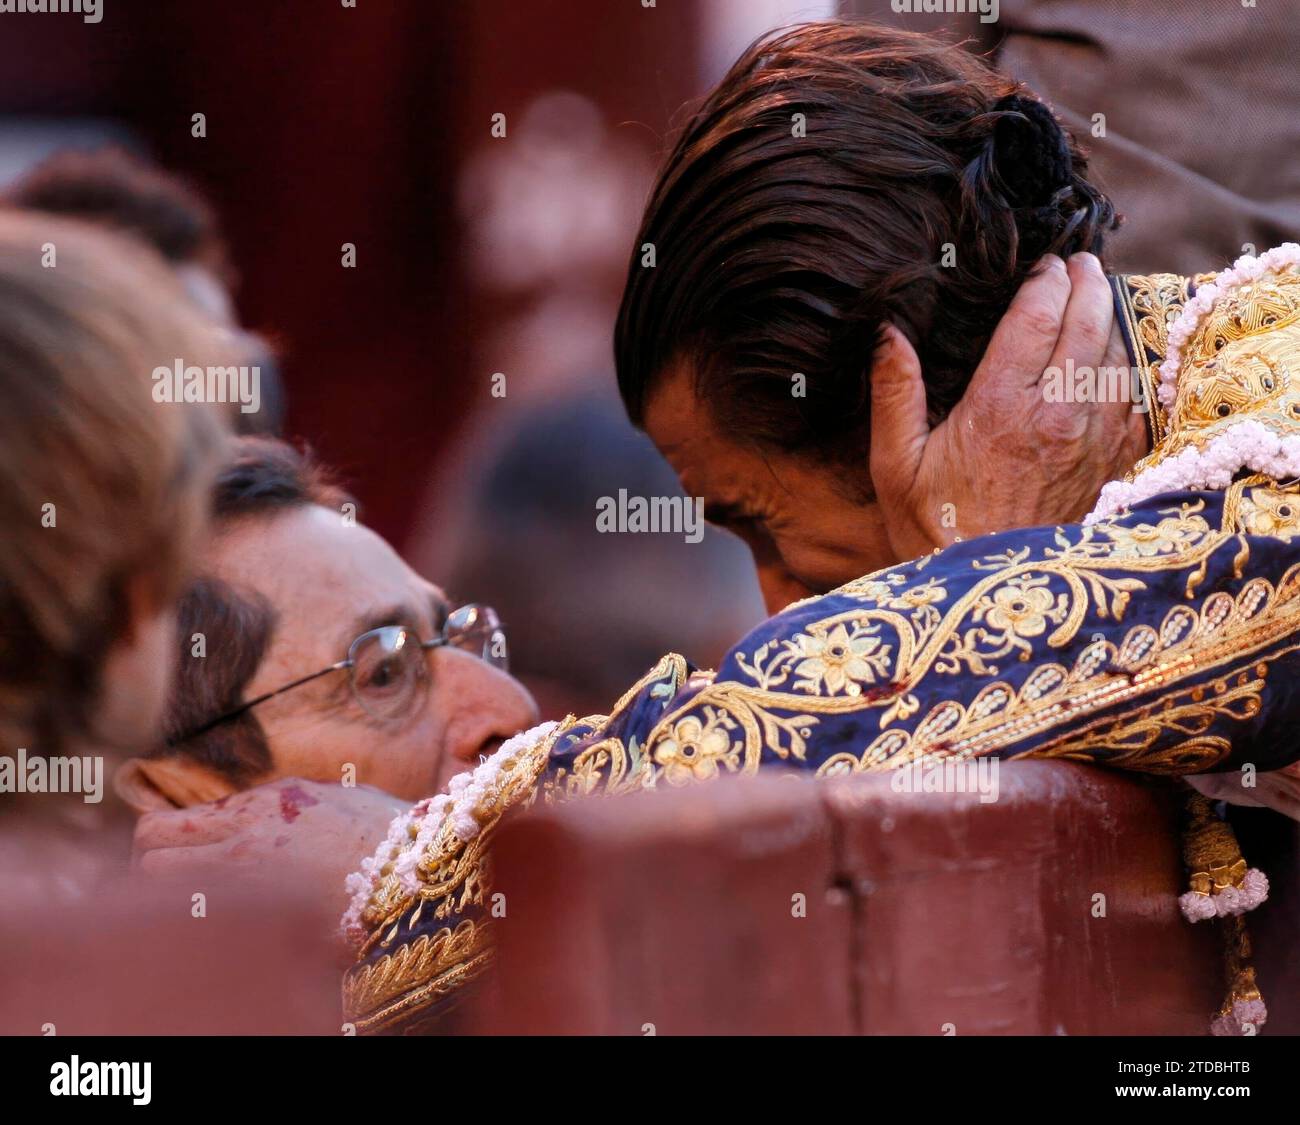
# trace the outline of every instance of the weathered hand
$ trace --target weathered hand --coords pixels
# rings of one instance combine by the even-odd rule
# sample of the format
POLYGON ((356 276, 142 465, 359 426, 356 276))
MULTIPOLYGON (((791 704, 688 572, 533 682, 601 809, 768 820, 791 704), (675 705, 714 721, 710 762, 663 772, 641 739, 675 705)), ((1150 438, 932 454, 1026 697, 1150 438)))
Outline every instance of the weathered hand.
POLYGON ((894 550, 901 559, 913 558, 954 541, 1000 530, 1075 520, 1090 510, 1103 483, 1123 474, 1146 450, 1146 420, 1130 401, 1084 402, 1048 401, 1046 375, 1051 369, 1120 367, 1127 400, 1129 360, 1113 326, 1112 294, 1099 262, 1092 254, 1076 254, 1066 263, 1051 255, 1023 285, 997 327, 967 391, 952 413, 931 431, 927 423, 925 390, 919 365, 910 347, 902 363, 891 326, 885 348, 894 348, 896 361, 873 369, 870 471, 894 550))
POLYGON ((369 786, 352 788, 297 779, 283 779, 247 790, 214 803, 144 815, 135 831, 135 855, 139 868, 151 874, 235 878, 244 886, 252 881, 269 887, 291 887, 341 915, 347 903, 345 879, 381 842, 393 818, 407 807, 405 803, 369 786))

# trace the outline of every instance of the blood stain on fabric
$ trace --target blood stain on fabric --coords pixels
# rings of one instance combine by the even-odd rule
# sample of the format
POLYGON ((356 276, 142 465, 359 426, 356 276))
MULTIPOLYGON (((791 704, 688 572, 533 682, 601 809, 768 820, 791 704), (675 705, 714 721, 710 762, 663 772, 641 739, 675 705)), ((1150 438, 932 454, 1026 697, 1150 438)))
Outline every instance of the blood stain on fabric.
POLYGON ((300 814, 303 809, 316 805, 320 802, 300 787, 296 786, 287 786, 280 791, 280 808, 282 819, 287 823, 292 823, 300 814))

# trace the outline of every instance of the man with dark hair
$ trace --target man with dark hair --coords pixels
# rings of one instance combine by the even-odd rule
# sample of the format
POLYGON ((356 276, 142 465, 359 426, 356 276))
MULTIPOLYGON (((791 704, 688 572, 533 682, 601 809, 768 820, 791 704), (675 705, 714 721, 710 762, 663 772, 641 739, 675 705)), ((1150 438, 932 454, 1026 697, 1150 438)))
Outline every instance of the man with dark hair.
POLYGON ((687 120, 655 183, 634 246, 614 339, 618 384, 627 411, 671 463, 689 494, 703 496, 706 518, 737 533, 750 546, 769 612, 928 549, 994 530, 1083 515, 1103 482, 1120 474, 1149 448, 1143 415, 1131 410, 1131 396, 1079 408, 1047 399, 1034 373, 1018 398, 981 387, 969 396, 996 328, 1035 277, 1071 296, 1061 338, 1075 341, 1050 364, 1128 366, 1119 326, 1107 309, 1108 283, 1098 256, 1116 220, 1114 207, 1089 179, 1086 156, 1032 92, 959 48, 919 34, 852 22, 826 21, 771 35, 752 46, 687 120), (915 511, 890 510, 889 495, 902 491, 931 426, 950 455, 915 511), (897 448, 887 448, 899 398, 919 420, 897 448), (987 462, 989 449, 1003 462, 1042 469, 1001 478, 987 462), (652 269, 644 256, 647 245, 659 248, 652 269))
POLYGON ((229 248, 212 205, 184 180, 119 147, 107 147, 91 151, 71 150, 57 152, 30 170, 4 193, 3 204, 20 209, 60 215, 113 229, 152 248, 170 264, 192 302, 232 335, 236 354, 258 370, 259 409, 232 412, 231 421, 238 433, 279 434, 284 412, 282 385, 273 349, 263 337, 240 328, 231 293, 236 279, 229 248))
POLYGON ((117 777, 118 790, 141 812, 215 800, 247 786, 286 777, 326 782, 363 783, 412 800, 438 791, 450 777, 535 720, 534 703, 505 670, 504 630, 487 607, 452 608, 444 593, 412 572, 384 540, 355 520, 355 505, 310 456, 272 439, 242 438, 217 480, 212 505, 217 528, 202 575, 184 594, 179 610, 180 666, 166 720, 167 747, 152 755, 132 760, 117 777))

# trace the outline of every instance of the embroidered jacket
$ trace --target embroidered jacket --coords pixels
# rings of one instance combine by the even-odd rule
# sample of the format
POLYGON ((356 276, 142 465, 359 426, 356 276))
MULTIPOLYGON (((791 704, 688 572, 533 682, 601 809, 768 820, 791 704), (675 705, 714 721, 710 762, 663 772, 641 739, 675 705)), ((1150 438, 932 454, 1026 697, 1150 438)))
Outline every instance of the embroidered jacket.
MULTIPOLYGON (((502 813, 524 802, 688 784, 769 767, 797 768, 828 776, 985 755, 1069 759, 1161 774, 1287 767, 1300 758, 1300 549, 1300 248, 1290 244, 1202 281, 1169 275, 1115 279, 1122 327, 1151 408, 1153 450, 1125 481, 1106 486, 1095 512, 1081 524, 1010 531, 962 543, 788 607, 734 646, 714 675, 696 673, 681 656, 668 655, 605 716, 566 720, 512 740, 497 755, 395 824, 387 842, 354 879, 354 905, 344 922, 361 949, 343 987, 346 1015, 363 1031, 410 1025, 435 1013, 488 962, 491 934, 488 844, 502 813)), ((1204 875, 1196 894, 1248 892, 1244 866, 1204 875)))

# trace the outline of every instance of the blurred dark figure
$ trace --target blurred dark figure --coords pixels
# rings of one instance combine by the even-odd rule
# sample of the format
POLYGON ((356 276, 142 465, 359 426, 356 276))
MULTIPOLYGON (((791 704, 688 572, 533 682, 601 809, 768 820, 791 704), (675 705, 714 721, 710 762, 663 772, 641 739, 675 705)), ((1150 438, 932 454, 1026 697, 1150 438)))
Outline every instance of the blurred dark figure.
POLYGON ((31 169, 4 193, 3 202, 10 206, 75 218, 111 229, 151 246, 174 268, 192 302, 230 334, 241 363, 260 368, 260 410, 236 414, 233 422, 238 433, 279 435, 285 414, 283 385, 274 351, 265 339, 240 327, 232 295, 237 277, 217 215, 205 198, 180 178, 123 149, 108 147, 90 151, 70 150, 57 153, 31 169))
POLYGON ((592 388, 482 419, 450 492, 460 502, 455 512, 428 522, 412 543, 413 564, 441 577, 458 598, 489 601, 511 629, 511 670, 532 692, 544 717, 603 712, 665 653, 673 650, 708 668, 763 615, 747 550, 739 540, 708 527, 701 542, 688 543, 681 534, 604 534, 596 528, 597 500, 625 488, 630 496, 680 496, 675 474, 644 436, 630 427, 608 377, 579 383, 592 388))
POLYGON ((492 321, 479 330, 478 352, 467 372, 504 373, 501 398, 480 381, 473 409, 425 493, 404 552, 417 570, 436 576, 456 598, 481 600, 496 607, 510 631, 511 670, 533 693, 545 718, 604 712, 664 654, 672 650, 707 668, 764 615, 747 550, 739 540, 710 529, 694 544, 677 534, 599 533, 596 502, 605 496, 676 497, 681 492, 671 468, 626 419, 610 364, 610 334, 653 163, 640 137, 610 125, 600 104, 572 90, 554 87, 531 100, 513 128, 510 146, 481 142, 460 173, 459 198, 469 276, 492 311, 492 321))
POLYGON ((1221 269, 1244 252, 1255 253, 1300 234, 1300 162, 1292 157, 1300 143, 1300 117, 1295 63, 1300 41, 1294 6, 1264 4, 1154 5, 1142 0, 1001 0, 997 22, 983 23, 978 14, 898 12, 881 0, 848 0, 843 12, 923 33, 943 30, 985 52, 1000 69, 1027 84, 1051 104, 1088 152, 1092 175, 1128 221, 1107 242, 1108 263, 1121 272, 1175 271, 1187 274, 1221 269))

